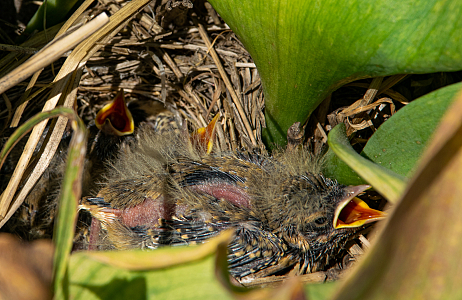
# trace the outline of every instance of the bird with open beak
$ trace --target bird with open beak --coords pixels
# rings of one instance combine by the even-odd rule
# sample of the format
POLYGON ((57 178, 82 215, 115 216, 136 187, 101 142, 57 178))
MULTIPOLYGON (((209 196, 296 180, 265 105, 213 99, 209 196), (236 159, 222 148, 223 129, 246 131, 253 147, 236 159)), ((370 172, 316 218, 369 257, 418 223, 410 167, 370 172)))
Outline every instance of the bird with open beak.
MULTIPOLYGON (((125 102, 123 93, 121 90, 113 100, 99 111, 95 119, 95 125, 89 125, 90 137, 87 153, 89 153, 84 165, 83 186, 83 195, 88 196, 93 194, 100 187, 96 184, 102 180, 107 168, 107 162, 115 159, 120 145, 129 140, 133 139, 132 135, 139 120, 135 121, 125 102)), ((54 219, 58 208, 58 197, 66 163, 67 149, 70 139, 70 135, 66 133, 62 139, 60 145, 49 166, 26 198, 24 203, 6 225, 4 230, 15 233, 27 240, 52 237, 54 219)), ((135 110, 139 119, 144 120, 139 111, 135 110)), ((22 151, 22 147, 15 147, 16 151, 22 151)), ((12 159, 19 156, 13 152, 12 159)))
POLYGON ((336 256, 367 224, 385 217, 383 212, 372 209, 356 196, 370 186, 344 186, 321 175, 319 165, 307 149, 300 147, 274 153, 271 157, 255 154, 216 152, 212 150, 217 115, 207 127, 196 131, 190 136, 172 133, 164 134, 155 134, 148 130, 141 131, 138 142, 121 150, 104 187, 96 197, 83 199, 79 208, 90 211, 93 217, 89 249, 97 249, 100 242, 105 241, 109 243, 106 248, 126 249, 139 248, 155 249, 164 245, 189 245, 205 242, 223 230, 231 228, 235 230, 234 237, 228 247, 228 260, 230 273, 237 279, 250 275, 257 277, 264 277, 295 267, 295 273, 304 274, 326 269, 335 263, 336 256))

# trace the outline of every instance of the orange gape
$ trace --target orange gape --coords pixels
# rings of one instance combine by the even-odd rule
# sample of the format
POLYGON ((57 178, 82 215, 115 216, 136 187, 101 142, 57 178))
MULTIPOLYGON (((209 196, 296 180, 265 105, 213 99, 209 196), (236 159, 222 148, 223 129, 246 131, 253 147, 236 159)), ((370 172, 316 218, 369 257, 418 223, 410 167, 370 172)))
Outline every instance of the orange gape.
POLYGON ((230 273, 238 279, 247 276, 264 277, 294 266, 299 275, 324 269, 333 265, 347 242, 358 235, 367 223, 384 218, 384 213, 370 208, 356 196, 364 191, 368 186, 347 187, 322 176, 316 169, 308 152, 301 147, 269 157, 256 154, 213 152, 212 146, 218 115, 207 127, 197 130, 189 138, 176 133, 158 134, 148 131, 140 132, 137 144, 120 152, 106 185, 95 198, 83 198, 80 208, 90 211, 93 217, 91 247, 96 248, 99 239, 110 243, 109 247, 120 249, 141 248, 155 249, 163 245, 201 244, 225 229, 231 228, 235 230, 234 238, 229 246, 228 260, 230 273))
POLYGON ((133 118, 130 111, 127 107, 124 95, 123 90, 120 90, 114 99, 114 100, 104 106, 98 113, 95 119, 95 126, 102 131, 107 134, 111 134, 119 136, 128 135, 133 133, 135 128, 133 118))

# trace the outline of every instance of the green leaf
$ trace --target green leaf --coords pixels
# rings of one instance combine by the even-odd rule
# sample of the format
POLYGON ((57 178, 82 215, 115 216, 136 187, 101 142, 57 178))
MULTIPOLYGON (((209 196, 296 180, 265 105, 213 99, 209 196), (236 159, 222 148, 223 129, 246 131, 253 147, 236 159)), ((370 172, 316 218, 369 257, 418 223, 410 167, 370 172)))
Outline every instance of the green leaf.
POLYGON ((78 256, 82 256, 111 265, 111 266, 134 271, 152 270, 175 266, 186 263, 205 258, 215 252, 218 246, 223 243, 227 246, 233 235, 233 230, 228 230, 223 232, 218 236, 199 246, 181 247, 164 247, 153 251, 136 250, 126 251, 89 251, 76 254, 78 256))
POLYGON ((354 170, 377 191, 385 197, 391 202, 396 202, 399 198, 404 190, 406 183, 404 177, 401 176, 359 155, 351 146, 347 138, 345 130, 345 126, 343 123, 338 125, 329 132, 328 139, 328 143, 331 150, 350 167, 354 170))
POLYGON ((404 0, 329 0, 322 1, 288 0, 248 1, 232 0, 209 0, 213 6, 239 37, 254 60, 260 74, 265 95, 265 110, 267 129, 264 133, 267 144, 276 143, 281 144, 285 142, 287 130, 294 122, 304 123, 312 112, 327 95, 345 83, 361 78, 408 73, 424 73, 461 70, 462 63, 462 1, 430 0, 426 1, 404 0))
POLYGON ((459 283, 462 276, 462 258, 461 254, 462 244, 462 220, 460 216, 462 187, 460 180, 462 173, 462 98, 460 94, 458 98, 448 110, 424 154, 420 164, 403 197, 387 221, 385 229, 376 238, 376 242, 360 263, 357 270, 346 281, 342 289, 338 290, 334 299, 348 300, 353 299, 462 299, 462 287, 459 283))
POLYGON ((210 256, 194 262, 173 267, 152 271, 129 271, 109 266, 86 258, 82 256, 71 256, 69 272, 70 282, 69 292, 72 299, 152 299, 156 298, 161 299, 231 299, 228 294, 214 277, 214 259, 210 256))
MULTIPOLYGON (((361 156, 365 157, 378 164, 406 178, 410 178, 428 142, 444 114, 453 101, 454 97, 461 88, 462 84, 458 83, 440 89, 417 99, 404 107, 379 127, 369 140, 363 150, 361 156)), ((358 185, 366 182, 344 162, 336 156, 331 148, 324 157, 325 165, 323 172, 325 176, 334 178, 339 182, 346 185, 358 185)))
POLYGON ((75 3, 80 3, 84 0, 45 0, 42 4, 26 26, 25 33, 31 34, 36 30, 41 31, 47 28, 49 28, 65 20, 67 16, 73 9, 79 5, 75 3))
POLYGON ((335 281, 337 282, 329 282, 321 284, 309 284, 304 286, 305 294, 307 295, 307 299, 314 300, 318 300, 331 299, 331 298, 336 290, 338 290, 339 286, 339 281, 335 281))
POLYGON ((151 299, 155 298, 162 299, 230 299, 230 296, 215 277, 215 267, 213 255, 219 244, 227 244, 233 232, 227 232, 203 245, 197 246, 177 247, 173 248, 169 247, 152 251, 144 251, 140 250, 130 251, 95 252, 84 252, 73 254, 70 261, 69 270, 70 281, 69 292, 71 299, 151 299), (123 263, 124 269, 112 266, 121 265, 118 261, 128 259, 123 263), (137 270, 141 269, 153 269, 150 271, 130 271, 126 269, 137 270), (100 262, 105 261, 111 265, 100 262), (146 264, 142 265, 144 259, 146 264))
POLYGON ((82 120, 76 115, 72 109, 61 107, 59 109, 72 117, 71 124, 74 131, 69 147, 66 168, 60 192, 59 203, 59 209, 54 231, 53 237, 56 248, 54 256, 53 270, 54 290, 58 295, 62 292, 67 295, 67 271, 70 254, 72 247, 77 216, 77 205, 81 196, 82 182, 81 183, 86 149, 87 136, 86 127, 82 120))
POLYGON ((403 176, 410 178, 428 142, 439 124, 442 117, 452 103, 454 98, 462 86, 462 83, 457 83, 440 89, 413 101, 400 110, 392 117, 381 125, 369 140, 363 150, 361 155, 403 176))
POLYGON ((345 162, 335 154, 333 150, 330 147, 327 152, 323 158, 324 162, 322 171, 323 175, 329 178, 333 178, 341 184, 348 185, 360 185, 368 183, 345 162))

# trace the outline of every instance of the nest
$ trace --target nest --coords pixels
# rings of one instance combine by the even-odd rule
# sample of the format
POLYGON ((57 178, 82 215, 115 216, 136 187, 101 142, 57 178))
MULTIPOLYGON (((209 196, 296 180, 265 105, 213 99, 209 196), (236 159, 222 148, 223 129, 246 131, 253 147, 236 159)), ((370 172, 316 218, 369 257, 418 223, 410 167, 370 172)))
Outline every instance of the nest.
MULTIPOLYGON (((164 0, 159 3, 146 1, 115 1, 101 0, 95 5, 83 4, 80 11, 65 23, 48 29, 31 37, 20 47, 10 49, 0 62, 0 78, 5 76, 59 34, 65 36, 104 11, 111 17, 107 30, 86 45, 81 44, 71 53, 64 53, 61 58, 49 57, 44 70, 28 78, 19 78, 3 96, 4 109, 0 112, 2 141, 5 142, 15 129, 41 110, 49 110, 56 106, 75 108, 85 123, 91 124, 100 108, 114 97, 118 90, 124 89, 128 103, 135 103, 150 115, 147 119, 154 120, 161 114, 168 114, 191 130, 203 127, 217 114, 223 116, 217 126, 217 147, 223 151, 245 150, 266 153, 266 148, 262 141, 262 131, 265 126, 264 110, 265 100, 258 71, 250 56, 238 38, 207 2, 200 0, 164 0)), ((438 88, 459 79, 447 74, 441 74, 410 76, 400 75, 363 80, 346 85, 327 97, 305 124, 295 124, 288 133, 289 144, 305 143, 317 154, 326 149, 328 131, 340 122, 347 123, 347 134, 352 137, 352 143, 359 150, 375 130, 401 107, 420 95, 418 88, 436 89, 434 82, 439 81, 438 88)), ((49 124, 48 134, 43 134, 44 126, 30 135, 34 151, 29 152, 22 174, 11 176, 21 153, 2 169, 2 187, 4 190, 10 180, 15 183, 3 192, 8 194, 0 204, 0 215, 10 218, 48 165, 51 159, 38 159, 53 156, 62 137, 68 129, 66 119, 60 119, 49 124)), ((342 266, 334 270, 305 275, 307 281, 316 282, 339 278, 343 273, 342 266)), ((350 249, 351 257, 363 252, 357 245, 350 249)), ((380 197, 373 193, 368 197, 376 199, 380 197)))

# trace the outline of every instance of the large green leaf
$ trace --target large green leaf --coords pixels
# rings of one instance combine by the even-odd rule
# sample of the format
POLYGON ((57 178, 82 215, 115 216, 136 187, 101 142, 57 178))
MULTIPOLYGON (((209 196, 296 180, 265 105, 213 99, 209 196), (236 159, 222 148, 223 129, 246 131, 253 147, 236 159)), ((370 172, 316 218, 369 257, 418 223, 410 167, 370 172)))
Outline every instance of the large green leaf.
POLYGON ((152 251, 137 250, 127 251, 85 252, 73 254, 70 261, 69 270, 69 294, 72 299, 151 299, 155 298, 164 299, 227 299, 231 297, 220 284, 215 275, 215 266, 213 256, 219 246, 225 247, 233 235, 233 231, 227 231, 207 243, 199 246, 173 247, 166 247, 152 251))
POLYGON ((210 256, 200 260, 174 267, 152 271, 129 271, 109 266, 80 255, 73 255, 70 262, 69 271, 70 284, 69 293, 72 299, 185 299, 230 299, 229 295, 216 279, 214 273, 214 258, 210 256))
POLYGON ((338 290, 335 299, 462 299, 462 287, 459 282, 462 275, 462 258, 461 254, 462 244, 462 217, 460 219, 462 186, 460 180, 462 173, 462 95, 448 110, 424 154, 418 168, 401 200, 388 220, 385 229, 376 239, 376 243, 361 261, 354 273, 346 281, 342 289, 338 290))
POLYGON ((452 103, 454 98, 462 86, 462 83, 457 83, 428 94, 412 102, 398 112, 386 122, 382 124, 369 140, 363 150, 362 155, 379 164, 403 176, 411 177, 416 165, 445 112, 452 103))
POLYGON ((326 96, 341 85, 359 78, 404 73, 424 73, 460 70, 462 65, 462 1, 430 0, 425 1, 407 0, 269 0, 265 1, 209 0, 213 6, 239 37, 254 60, 260 73, 265 95, 265 109, 267 128, 265 135, 267 143, 284 143, 287 130, 294 122, 298 121, 303 123, 326 96))
MULTIPOLYGON (((362 152, 361 155, 382 166, 402 176, 410 178, 428 142, 444 114, 453 101, 456 94, 462 88, 462 84, 458 83, 440 89, 415 100, 400 110, 388 120, 382 124, 369 140, 362 152)), ((337 179, 340 183, 348 185, 356 185, 368 182, 363 179, 344 162, 330 149, 325 157, 325 167, 323 171, 324 175, 337 179)))

